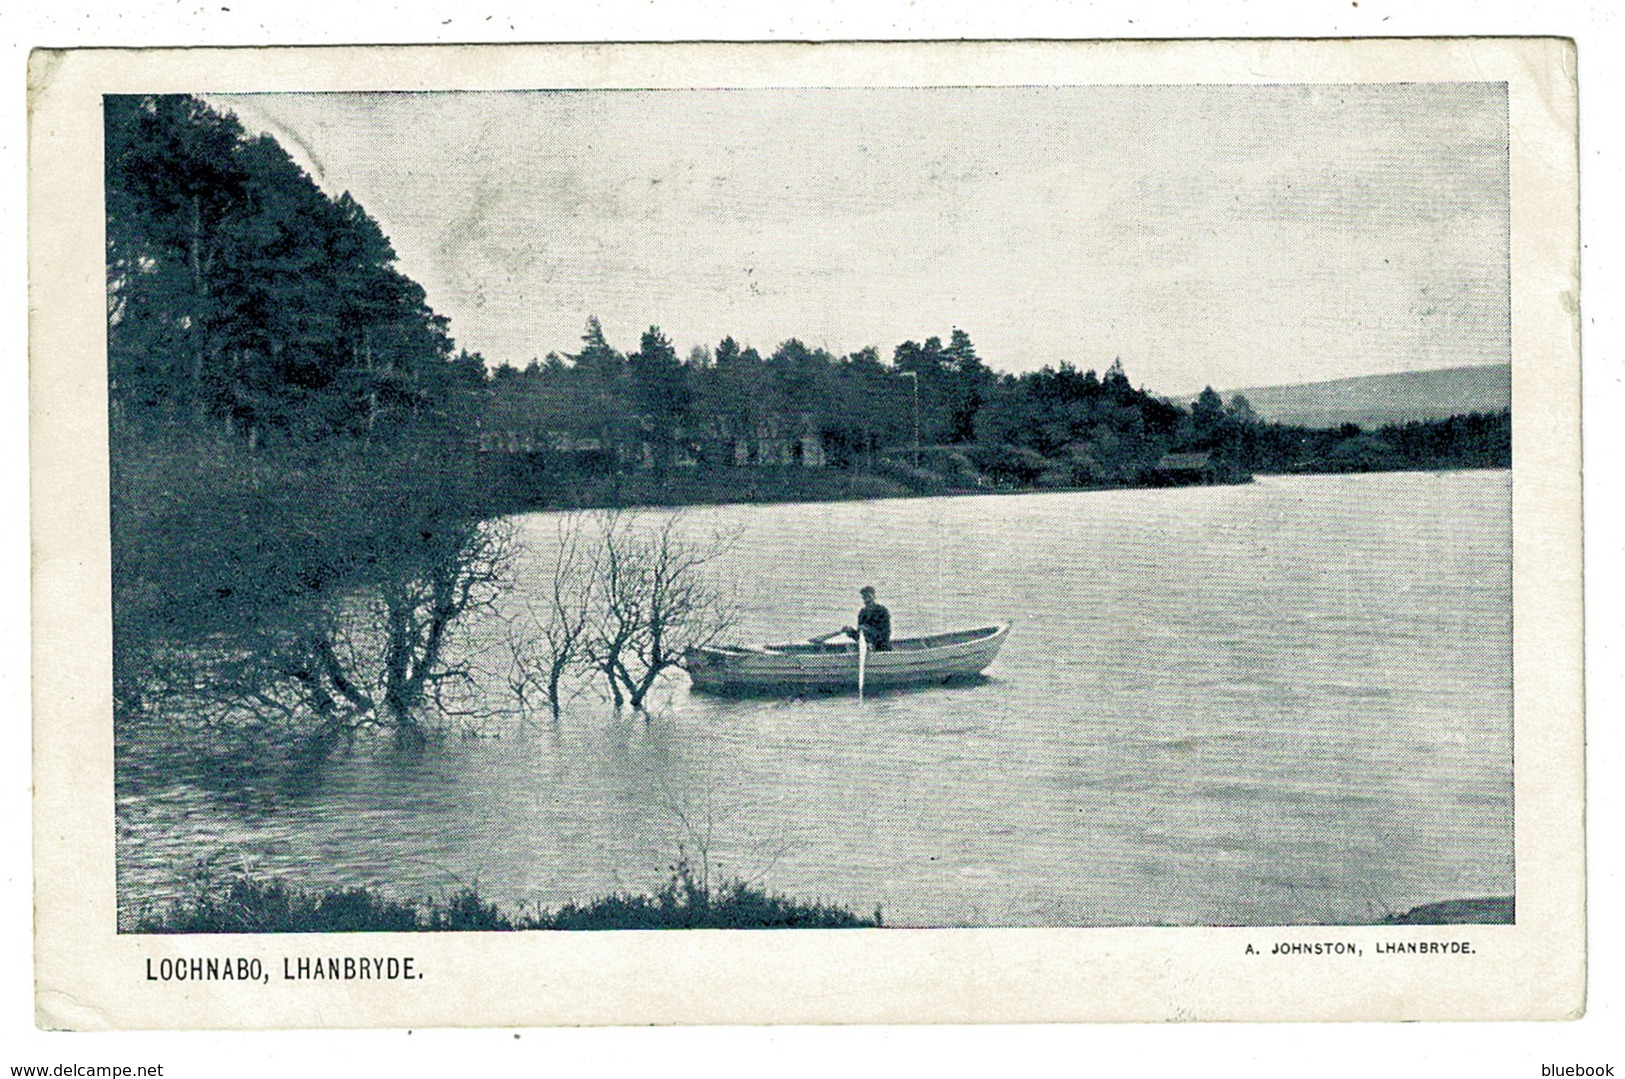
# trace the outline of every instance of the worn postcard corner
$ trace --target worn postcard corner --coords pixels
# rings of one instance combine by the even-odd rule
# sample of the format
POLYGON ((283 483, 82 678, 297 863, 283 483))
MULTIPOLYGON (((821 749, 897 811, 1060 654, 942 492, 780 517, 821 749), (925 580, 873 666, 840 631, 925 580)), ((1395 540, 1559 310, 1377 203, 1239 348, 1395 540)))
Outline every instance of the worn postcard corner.
POLYGON ((30 59, 30 259, 37 1013, 50 1029, 606 1024, 1568 1019, 1584 1013, 1585 928, 1575 46, 1569 40, 1509 39, 141 50, 37 50, 30 59))

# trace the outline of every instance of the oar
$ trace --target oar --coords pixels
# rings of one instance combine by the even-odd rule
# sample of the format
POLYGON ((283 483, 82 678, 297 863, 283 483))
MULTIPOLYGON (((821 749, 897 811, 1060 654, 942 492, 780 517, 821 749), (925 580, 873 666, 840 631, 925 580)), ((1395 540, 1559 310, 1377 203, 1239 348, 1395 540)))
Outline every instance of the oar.
POLYGON ((864 695, 865 672, 867 647, 866 636, 860 628, 858 635, 858 692, 859 704, 863 703, 864 695))
POLYGON ((846 632, 844 629, 839 629, 820 636, 809 638, 809 643, 814 644, 822 644, 835 637, 842 635, 846 632))

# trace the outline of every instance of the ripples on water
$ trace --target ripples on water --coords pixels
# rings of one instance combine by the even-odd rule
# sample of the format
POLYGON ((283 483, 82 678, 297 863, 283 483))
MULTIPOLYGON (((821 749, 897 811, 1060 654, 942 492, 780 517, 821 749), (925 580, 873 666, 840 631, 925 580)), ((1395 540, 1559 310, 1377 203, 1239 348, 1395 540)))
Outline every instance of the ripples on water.
MULTIPOLYGON (((688 511, 686 528, 743 527, 743 539, 719 569, 745 611, 742 640, 797 639, 853 621, 860 584, 875 583, 900 636, 1011 619, 1013 634, 983 684, 853 698, 737 701, 692 695, 678 674, 654 692, 650 719, 579 701, 558 724, 499 720, 488 739, 436 744, 416 755, 360 743, 334 760, 311 791, 253 803, 178 782, 118 798, 120 910, 177 894, 177 880, 200 857, 313 886, 369 883, 401 896, 444 895, 467 883, 510 908, 658 887, 679 849, 707 855, 713 875, 758 877, 773 891, 885 913, 888 924, 941 926, 1266 924, 1362 921, 1429 901, 1513 892, 1510 476, 1508 472, 1267 478, 1246 487, 924 499, 688 511)), ((538 545, 555 535, 549 516, 523 517, 521 533, 538 545)))

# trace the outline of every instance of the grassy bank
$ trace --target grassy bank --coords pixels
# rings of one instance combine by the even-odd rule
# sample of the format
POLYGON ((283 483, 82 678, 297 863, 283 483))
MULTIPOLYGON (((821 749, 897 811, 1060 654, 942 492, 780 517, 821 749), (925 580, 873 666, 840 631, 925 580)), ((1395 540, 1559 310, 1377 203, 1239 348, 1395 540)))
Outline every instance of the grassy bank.
POLYGON ((1403 913, 1390 915, 1382 920, 1381 924, 1402 925, 1490 924, 1515 924, 1515 897, 1485 897, 1471 899, 1453 900, 1421 905, 1403 913))
POLYGON ((134 931, 153 934, 387 932, 669 929, 809 929, 876 928, 883 924, 880 910, 865 918, 839 906, 791 899, 738 880, 708 888, 681 863, 666 884, 654 894, 615 893, 581 905, 570 903, 556 910, 510 912, 481 898, 472 887, 443 900, 396 901, 367 888, 348 888, 317 892, 291 887, 282 882, 239 877, 200 888, 196 895, 170 905, 162 914, 139 918, 134 931))
POLYGON ((490 512, 515 512, 543 509, 588 509, 630 507, 821 502, 900 497, 920 493, 895 479, 859 471, 781 466, 744 469, 711 467, 674 469, 662 476, 650 471, 586 475, 550 461, 520 457, 488 457, 480 462, 485 489, 490 493, 490 512))

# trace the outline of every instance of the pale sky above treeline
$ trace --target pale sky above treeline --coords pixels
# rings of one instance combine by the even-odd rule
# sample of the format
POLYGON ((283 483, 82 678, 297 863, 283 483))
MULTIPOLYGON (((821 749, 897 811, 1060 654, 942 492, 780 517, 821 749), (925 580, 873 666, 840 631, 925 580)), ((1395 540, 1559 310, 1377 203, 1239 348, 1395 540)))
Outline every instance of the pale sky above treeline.
POLYGON ((348 190, 377 220, 460 344, 495 364, 575 351, 588 315, 597 315, 611 344, 631 352, 646 327, 657 323, 683 354, 728 335, 765 353, 790 336, 840 355, 873 344, 888 359, 895 344, 965 328, 990 367, 1013 373, 1062 362, 1102 370, 1120 356, 1134 384, 1171 394, 1510 360, 1507 100, 1501 83, 1342 85, 1020 87, 211 95, 253 131, 269 131, 330 195, 348 190))

